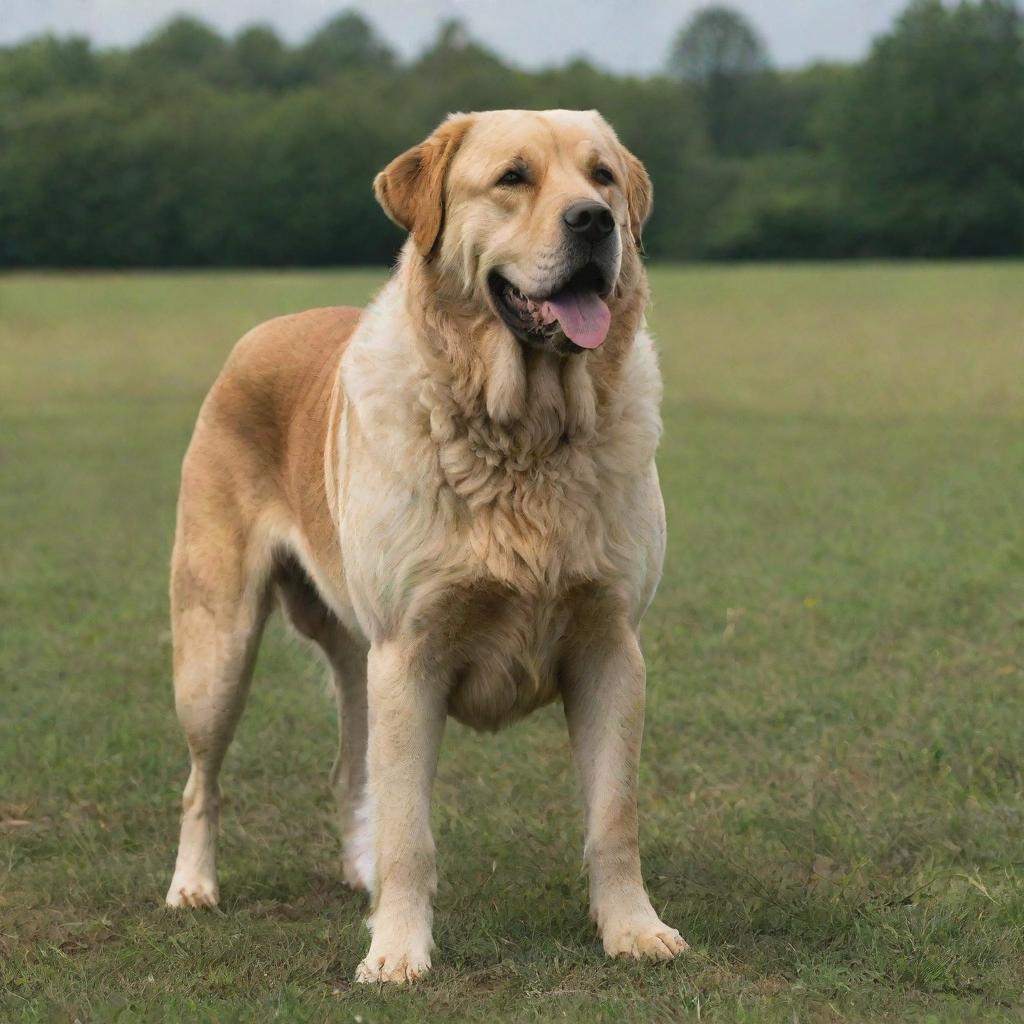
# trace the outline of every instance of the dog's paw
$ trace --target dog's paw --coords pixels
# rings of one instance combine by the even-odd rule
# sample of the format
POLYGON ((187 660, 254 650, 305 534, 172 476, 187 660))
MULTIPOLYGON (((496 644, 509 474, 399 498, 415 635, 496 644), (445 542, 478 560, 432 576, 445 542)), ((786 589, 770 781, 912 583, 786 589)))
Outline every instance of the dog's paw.
POLYGON ((634 959, 670 960, 690 947, 676 930, 666 925, 658 919, 646 917, 635 919, 628 919, 618 922, 610 922, 603 930, 602 938, 605 951, 610 957, 630 957, 634 959))
POLYGON ((359 966, 355 978, 356 982, 366 984, 406 984, 414 982, 426 974, 429 970, 431 965, 429 956, 401 953, 378 955, 372 951, 359 966))
POLYGON ((213 908, 217 906, 219 899, 218 887, 215 880, 197 877, 187 878, 175 875, 166 897, 167 906, 175 908, 213 908))

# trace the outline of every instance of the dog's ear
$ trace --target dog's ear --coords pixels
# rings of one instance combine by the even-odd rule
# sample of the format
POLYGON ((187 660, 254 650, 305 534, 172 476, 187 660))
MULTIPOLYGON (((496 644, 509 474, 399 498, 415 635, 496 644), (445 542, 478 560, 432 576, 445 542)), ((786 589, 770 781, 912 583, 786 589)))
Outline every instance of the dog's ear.
POLYGON ((374 180, 374 192, 378 201, 391 220, 412 234, 418 249, 425 258, 431 255, 440 237, 444 218, 444 188, 447 169, 474 120, 471 115, 451 115, 430 137, 393 160, 374 180))
POLYGON ((637 157, 626 148, 622 146, 627 172, 626 191, 631 232, 635 243, 639 249, 642 243, 641 239, 642 229, 650 215, 653 203, 653 185, 644 165, 637 157))

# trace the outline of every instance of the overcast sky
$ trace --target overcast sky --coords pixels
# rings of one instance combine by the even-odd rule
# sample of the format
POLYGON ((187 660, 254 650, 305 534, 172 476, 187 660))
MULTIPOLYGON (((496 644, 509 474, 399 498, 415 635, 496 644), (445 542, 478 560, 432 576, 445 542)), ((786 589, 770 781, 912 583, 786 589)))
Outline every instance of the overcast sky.
MULTIPOLYGON (((439 18, 462 18, 476 37, 522 67, 556 63, 581 54, 608 70, 643 72, 662 66, 672 34, 704 0, 356 0, 350 4, 342 0, 0 0, 0 42, 13 42, 44 32, 86 34, 102 45, 132 44, 176 12, 190 12, 228 34, 254 22, 270 23, 290 42, 301 40, 336 12, 349 6, 364 12, 388 41, 406 56, 416 52, 432 38, 439 18)), ((884 30, 908 0, 730 0, 731 5, 745 13, 763 36, 776 63, 790 68, 818 59, 854 60, 865 53, 872 37, 884 30)))

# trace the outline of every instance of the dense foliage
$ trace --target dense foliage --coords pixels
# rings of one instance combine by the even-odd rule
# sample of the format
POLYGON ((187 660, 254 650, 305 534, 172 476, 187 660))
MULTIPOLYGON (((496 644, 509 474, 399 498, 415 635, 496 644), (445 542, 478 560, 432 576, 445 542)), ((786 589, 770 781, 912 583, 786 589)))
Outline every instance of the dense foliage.
POLYGON ((650 255, 665 258, 762 258, 991 255, 1024 253, 1024 37, 1020 12, 1010 0, 974 0, 949 7, 936 0, 915 0, 861 66, 816 66, 797 72, 774 71, 754 30, 720 7, 698 14, 673 45, 666 75, 647 78, 611 76, 581 61, 536 73, 516 70, 470 40, 457 22, 443 25, 434 44, 414 62, 403 64, 364 18, 343 13, 300 47, 288 47, 268 27, 251 27, 228 40, 192 18, 177 18, 132 50, 98 51, 81 38, 45 37, 0 50, 0 266, 302 265, 372 263, 390 259, 399 236, 376 206, 369 188, 373 173, 453 110, 505 107, 597 107, 648 165, 655 183, 657 212, 645 241, 650 255))

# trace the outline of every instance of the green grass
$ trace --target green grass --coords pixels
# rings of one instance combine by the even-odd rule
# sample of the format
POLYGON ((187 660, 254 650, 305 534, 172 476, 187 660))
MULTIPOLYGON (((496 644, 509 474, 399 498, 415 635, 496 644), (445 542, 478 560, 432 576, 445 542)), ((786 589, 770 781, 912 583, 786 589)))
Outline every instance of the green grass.
POLYGON ((414 990, 378 993, 350 983, 366 943, 363 901, 342 887, 326 775, 334 752, 333 718, 317 661, 275 625, 262 651, 250 705, 226 767, 221 913, 173 914, 160 907, 172 864, 186 751, 172 712, 165 585, 178 467, 200 401, 235 337, 260 318, 313 305, 364 300, 380 273, 11 276, 0 282, 0 1020, 81 1021, 387 1020, 1024 1021, 1024 1008, 1024 269, 1022 265, 655 269, 653 319, 666 367, 665 438, 660 459, 671 535, 665 580, 645 627, 651 686, 642 783, 642 848, 653 901, 692 943, 692 953, 668 966, 605 962, 586 916, 579 806, 557 707, 495 738, 449 729, 434 804, 440 868, 434 973, 414 990))

